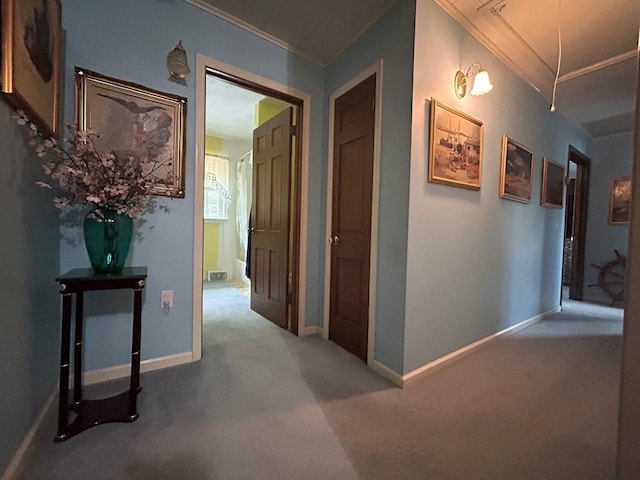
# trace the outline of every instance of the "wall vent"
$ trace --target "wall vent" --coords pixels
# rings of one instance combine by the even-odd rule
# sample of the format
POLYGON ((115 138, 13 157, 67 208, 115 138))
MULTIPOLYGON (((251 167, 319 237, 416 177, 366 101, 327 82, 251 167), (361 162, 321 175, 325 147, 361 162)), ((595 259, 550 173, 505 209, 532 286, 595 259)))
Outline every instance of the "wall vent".
POLYGON ((208 270, 207 273, 207 281, 223 280, 227 280, 228 278, 228 272, 224 270, 208 270))

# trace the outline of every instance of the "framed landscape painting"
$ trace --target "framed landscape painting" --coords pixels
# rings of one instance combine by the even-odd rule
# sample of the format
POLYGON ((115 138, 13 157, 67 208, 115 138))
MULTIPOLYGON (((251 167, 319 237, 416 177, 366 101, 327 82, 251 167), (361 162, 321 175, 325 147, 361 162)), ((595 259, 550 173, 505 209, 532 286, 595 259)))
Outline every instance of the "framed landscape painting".
POLYGON ((609 207, 609 224, 618 225, 629 224, 629 219, 631 204, 631 196, 632 190, 630 177, 619 177, 611 180, 609 207))
POLYGON ((96 147, 102 151, 112 151, 139 159, 143 165, 143 169, 148 176, 153 194, 174 197, 185 197, 185 165, 184 158, 185 144, 186 98, 153 90, 143 86, 119 80, 80 68, 76 68, 77 123, 80 130, 90 130, 100 137, 95 139, 96 147))
POLYGON ((546 207, 557 208, 563 208, 564 184, 565 170, 563 166, 545 157, 543 158, 543 174, 541 198, 541 205, 546 207))
POLYGON ((8 98, 16 108, 22 109, 45 136, 54 136, 58 133, 60 57, 62 32, 61 27, 61 5, 59 0, 0 0, 0 8, 2 12, 1 35, 2 42, 1 61, 1 80, 2 92, 8 94, 8 98))
POLYGON ((530 203, 532 192, 533 164, 533 153, 526 148, 504 134, 502 142, 502 151, 501 162, 499 195, 500 197, 524 203, 530 203))
POLYGON ((481 186, 482 160, 482 145, 483 123, 476 119, 460 111, 445 105, 432 98, 431 103, 430 128, 430 143, 428 163, 428 181, 479 190, 481 186))

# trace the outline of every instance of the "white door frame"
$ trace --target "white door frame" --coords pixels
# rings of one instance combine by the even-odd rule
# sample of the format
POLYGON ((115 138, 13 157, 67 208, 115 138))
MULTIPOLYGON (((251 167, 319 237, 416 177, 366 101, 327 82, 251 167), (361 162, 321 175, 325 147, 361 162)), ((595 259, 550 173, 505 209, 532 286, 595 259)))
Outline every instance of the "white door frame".
MULTIPOLYGON (((367 362, 369 366, 373 366, 374 358, 375 324, 376 304, 378 231, 380 174, 380 153, 382 122, 383 59, 380 59, 332 93, 329 99, 329 125, 328 154, 327 195, 326 226, 327 241, 331 234, 332 220, 333 162, 334 133, 333 128, 335 120, 335 100, 373 74, 376 74, 376 83, 374 129, 373 170, 372 187, 371 234, 370 256, 368 341, 367 352, 367 362)), ((323 336, 326 340, 329 336, 331 266, 331 248, 327 247, 325 254, 324 320, 323 325, 323 336)))
POLYGON ((205 136, 206 70, 211 68, 297 98, 303 101, 302 124, 302 150, 300 166, 300 203, 298 277, 298 335, 306 334, 305 308, 306 304, 306 280, 308 185, 311 103, 311 98, 309 94, 289 86, 201 54, 196 55, 196 121, 194 181, 194 246, 193 269, 193 323, 192 362, 202 358, 202 326, 203 314, 202 309, 203 247, 204 173, 205 136))

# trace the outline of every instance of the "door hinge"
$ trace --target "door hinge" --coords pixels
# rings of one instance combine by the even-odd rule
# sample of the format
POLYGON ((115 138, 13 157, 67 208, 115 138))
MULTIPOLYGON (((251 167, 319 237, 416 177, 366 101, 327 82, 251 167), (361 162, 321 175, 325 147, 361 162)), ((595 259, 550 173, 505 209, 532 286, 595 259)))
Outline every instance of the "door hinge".
POLYGON ((297 125, 291 125, 290 128, 290 135, 292 136, 296 136, 298 134, 297 131, 297 125))
POLYGON ((372 103, 371 107, 374 112, 375 110, 375 104, 376 102, 375 97, 372 97, 372 103))

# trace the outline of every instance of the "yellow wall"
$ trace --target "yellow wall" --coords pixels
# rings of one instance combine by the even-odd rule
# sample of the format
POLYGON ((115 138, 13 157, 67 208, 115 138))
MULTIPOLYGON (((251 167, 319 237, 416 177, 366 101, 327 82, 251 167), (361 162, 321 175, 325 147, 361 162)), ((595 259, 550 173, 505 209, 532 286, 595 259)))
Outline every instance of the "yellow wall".
POLYGON ((289 106, 290 105, 278 99, 270 98, 265 98, 256 104, 255 111, 256 123, 256 127, 262 124, 276 115, 289 106))
POLYGON ((217 154, 221 153, 222 149, 222 139, 218 137, 207 135, 205 138, 205 153, 210 154, 217 154))
MULTIPOLYGON (((203 274, 206 280, 207 271, 221 269, 218 263, 220 236, 220 224, 216 222, 205 222, 203 232, 203 274)), ((217 154, 221 153, 222 147, 222 139, 214 136, 205 136, 205 153, 210 154, 217 154)))
POLYGON ((220 231, 220 224, 217 222, 204 222, 203 241, 203 270, 205 278, 208 270, 216 270, 220 268, 218 262, 220 231))

